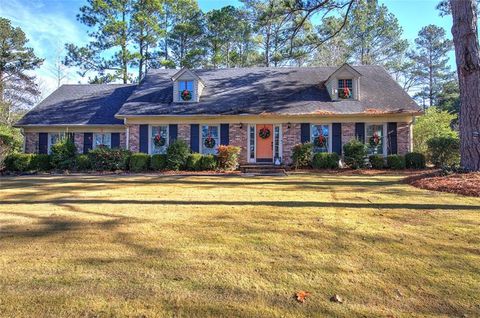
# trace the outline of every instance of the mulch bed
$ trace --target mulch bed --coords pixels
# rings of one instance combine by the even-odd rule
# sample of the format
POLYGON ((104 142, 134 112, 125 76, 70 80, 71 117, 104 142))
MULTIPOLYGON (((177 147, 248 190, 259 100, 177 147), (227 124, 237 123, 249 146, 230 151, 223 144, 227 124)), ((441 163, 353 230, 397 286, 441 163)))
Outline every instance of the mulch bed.
POLYGON ((439 171, 423 174, 410 176, 405 179, 404 182, 419 188, 428 190, 452 193, 468 196, 480 197, 480 172, 472 173, 453 174, 445 176, 442 176, 439 171))

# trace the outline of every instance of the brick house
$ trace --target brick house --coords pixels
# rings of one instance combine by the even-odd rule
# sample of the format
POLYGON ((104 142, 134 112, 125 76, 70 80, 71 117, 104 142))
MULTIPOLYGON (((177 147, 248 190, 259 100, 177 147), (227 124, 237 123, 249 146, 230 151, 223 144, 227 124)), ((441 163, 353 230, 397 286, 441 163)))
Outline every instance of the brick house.
POLYGON ((352 66, 345 64, 340 67, 246 68, 205 70, 173 69, 150 70, 139 85, 100 84, 96 85, 63 85, 23 117, 15 126, 22 128, 25 139, 24 148, 26 153, 48 153, 50 148, 62 135, 67 134, 74 140, 79 152, 84 153, 100 145, 125 148, 134 152, 163 153, 171 140, 181 138, 189 144, 192 151, 206 154, 215 153, 217 145, 228 144, 241 147, 240 163, 270 163, 275 162, 290 163, 292 148, 295 144, 313 141, 315 152, 342 152, 342 146, 355 137, 367 144, 370 153, 386 155, 391 154, 404 154, 412 150, 412 124, 414 117, 421 114, 421 109, 401 88, 381 66, 352 66))

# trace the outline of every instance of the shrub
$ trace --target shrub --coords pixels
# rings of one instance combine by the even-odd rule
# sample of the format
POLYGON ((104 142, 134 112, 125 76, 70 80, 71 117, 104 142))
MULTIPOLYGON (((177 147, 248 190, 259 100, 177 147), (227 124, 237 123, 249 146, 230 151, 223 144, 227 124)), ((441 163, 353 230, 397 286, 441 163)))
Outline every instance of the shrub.
POLYGON ((339 157, 337 153, 318 153, 313 156, 312 166, 316 169, 337 169, 339 166, 339 157))
POLYGON ((388 168, 396 170, 405 169, 405 157, 400 155, 391 155, 387 156, 387 166, 388 168))
POLYGON ((215 156, 213 155, 203 155, 200 162, 200 170, 215 170, 217 166, 217 160, 215 156))
POLYGON ((369 161, 373 169, 383 169, 385 166, 385 161, 383 156, 381 155, 372 155, 370 156, 369 157, 369 161))
POLYGON ((425 156, 421 153, 413 152, 405 154, 405 158, 406 168, 411 169, 424 169, 426 166, 426 160, 425 156))
POLYGON ((148 169, 150 161, 150 157, 148 154, 142 153, 135 153, 131 155, 129 165, 130 170, 134 172, 140 172, 145 171, 148 169))
POLYGON ((428 149, 428 156, 430 161, 437 167, 450 166, 459 164, 460 160, 460 142, 458 137, 435 137, 427 141, 428 149))
POLYGON ((193 153, 188 156, 186 163, 186 169, 190 171, 198 171, 202 169, 201 162, 201 161, 203 157, 201 154, 197 153, 193 153))
POLYGON ((218 167, 223 170, 233 170, 237 169, 238 165, 238 157, 242 148, 234 146, 227 145, 229 146, 221 145, 218 148, 218 167))
POLYGON ((48 171, 52 169, 51 160, 51 156, 47 154, 35 154, 31 156, 30 168, 31 170, 44 171, 48 171))
POLYGON ((77 150, 75 145, 73 141, 69 138, 66 137, 61 139, 55 144, 51 146, 51 162, 52 166, 56 169, 62 170, 71 169, 75 166, 75 159, 77 150))
POLYGON ((292 162, 295 169, 309 167, 312 165, 313 149, 313 145, 310 143, 305 143, 303 144, 298 144, 293 147, 292 154, 292 162))
POLYGON ((122 149, 111 149, 107 147, 101 146, 89 151, 88 155, 92 169, 99 171, 106 171, 125 170, 128 168, 129 160, 132 152, 122 149))
POLYGON ((364 144, 358 140, 354 139, 345 144, 343 147, 344 153, 344 158, 346 165, 354 169, 361 168, 365 166, 365 158, 367 155, 367 150, 365 144, 364 144))
POLYGON ((150 161, 150 168, 153 170, 159 171, 160 170, 165 170, 167 165, 167 156, 164 154, 155 154, 151 156, 150 161))
POLYGON ((29 170, 31 164, 32 154, 14 153, 12 153, 5 158, 4 162, 6 169, 6 170, 14 172, 24 172, 29 170))
POLYGON ((84 171, 92 169, 92 163, 89 156, 84 154, 83 154, 76 156, 76 166, 77 170, 82 171, 84 171))
POLYGON ((167 170, 175 170, 177 171, 184 168, 186 164, 187 159, 189 155, 189 148, 186 142, 182 140, 178 139, 171 143, 167 148, 167 170))
POLYGON ((14 143, 14 139, 12 135, 8 133, 0 131, 0 170, 3 168, 5 157, 6 159, 7 155, 11 153, 14 147, 13 145, 14 143))

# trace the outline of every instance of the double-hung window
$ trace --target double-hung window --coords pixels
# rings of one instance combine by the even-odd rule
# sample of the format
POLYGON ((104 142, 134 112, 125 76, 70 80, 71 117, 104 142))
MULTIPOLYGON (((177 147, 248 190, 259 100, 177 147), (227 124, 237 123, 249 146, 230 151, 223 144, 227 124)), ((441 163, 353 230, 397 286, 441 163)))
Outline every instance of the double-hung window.
POLYGON ((311 141, 313 145, 314 149, 314 152, 329 152, 329 146, 330 142, 329 139, 330 133, 330 129, 329 125, 311 125, 311 141))
POLYGON ((184 102, 190 101, 194 99, 194 82, 192 81, 179 81, 178 84, 179 100, 182 101, 186 101, 184 102))
POLYGON ((220 143, 220 141, 219 126, 202 125, 201 128, 201 141, 200 139, 201 153, 204 154, 215 154, 220 143))
POLYGON ((150 150, 151 155, 152 154, 162 154, 166 153, 166 150, 168 146, 169 141, 168 134, 168 125, 162 125, 160 126, 151 126, 150 150))
POLYGON ((105 147, 111 148, 111 133, 94 133, 93 136, 93 149, 97 148, 102 146, 105 147))
POLYGON ((48 152, 50 155, 51 151, 51 147, 54 145, 60 140, 64 137, 64 133, 49 133, 48 136, 48 152))
POLYGON ((367 145, 368 153, 370 155, 376 154, 383 155, 384 153, 384 125, 380 124, 367 124, 366 127, 366 136, 365 134, 366 139, 365 141, 367 145))
POLYGON ((353 97, 353 80, 351 79, 339 79, 338 82, 338 98, 343 99, 352 99, 353 97))

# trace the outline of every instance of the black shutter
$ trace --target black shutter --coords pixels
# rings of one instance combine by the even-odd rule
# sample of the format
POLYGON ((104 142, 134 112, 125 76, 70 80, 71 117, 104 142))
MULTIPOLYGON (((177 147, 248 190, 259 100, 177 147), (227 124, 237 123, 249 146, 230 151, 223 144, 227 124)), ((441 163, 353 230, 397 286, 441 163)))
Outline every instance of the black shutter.
POLYGON ((336 153, 339 155, 343 154, 342 153, 342 140, 341 123, 333 123, 332 126, 332 152, 336 153))
POLYGON ((398 149, 397 148, 397 123, 395 122, 389 122, 387 125, 387 151, 388 155, 392 155, 397 154, 398 149))
POLYGON ((93 133, 84 133, 84 142, 83 153, 86 154, 93 148, 93 133))
POLYGON ((112 149, 116 148, 120 148, 120 133, 111 133, 111 147, 112 149))
POLYGON ((302 123, 301 126, 301 143, 311 142, 310 141, 310 124, 308 123, 302 123))
POLYGON ((363 143, 365 143, 365 123, 356 123, 355 126, 355 135, 356 139, 357 139, 363 143))
POLYGON ((221 124, 220 127, 220 144, 223 145, 229 145, 229 124, 221 124))
POLYGON ((38 150, 39 154, 47 154, 48 152, 48 133, 39 133, 39 148, 38 150))
POLYGON ((170 124, 169 127, 169 137, 170 141, 173 141, 177 139, 178 137, 178 125, 176 124, 170 124))
POLYGON ((140 152, 144 153, 148 153, 148 125, 140 125, 140 146, 139 148, 140 152))
POLYGON ((199 140, 200 138, 199 133, 200 135, 199 128, 199 124, 191 124, 190 127, 190 147, 192 152, 196 152, 197 153, 200 151, 199 146, 199 140))

